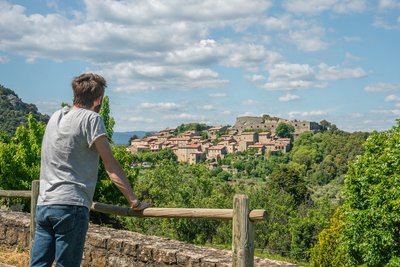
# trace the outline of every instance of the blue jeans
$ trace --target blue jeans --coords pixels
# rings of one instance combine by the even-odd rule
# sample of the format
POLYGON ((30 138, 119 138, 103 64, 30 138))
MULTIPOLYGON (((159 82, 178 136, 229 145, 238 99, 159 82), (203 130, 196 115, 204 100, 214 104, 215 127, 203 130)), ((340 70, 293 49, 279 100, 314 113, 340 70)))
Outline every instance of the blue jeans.
POLYGON ((82 259, 84 246, 89 220, 89 209, 83 206, 61 205, 45 205, 41 206, 37 206, 36 219, 36 225, 35 236, 33 241, 30 267, 50 267, 55 259, 57 267, 79 267, 82 259))

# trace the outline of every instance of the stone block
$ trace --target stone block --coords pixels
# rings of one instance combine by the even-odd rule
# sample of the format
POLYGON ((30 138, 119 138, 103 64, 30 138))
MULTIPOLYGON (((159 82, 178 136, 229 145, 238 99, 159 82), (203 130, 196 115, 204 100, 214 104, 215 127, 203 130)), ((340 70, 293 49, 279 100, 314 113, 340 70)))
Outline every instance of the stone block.
POLYGON ((139 250, 139 253, 138 257, 140 261, 144 262, 148 263, 146 262, 152 261, 153 257, 152 252, 153 254, 153 248, 150 246, 140 246, 138 252, 139 250))
POLYGON ((159 249, 155 249, 153 253, 154 261, 158 263, 165 263, 169 265, 176 264, 177 262, 177 256, 176 258, 177 251, 172 249, 168 249, 163 248, 159 249))

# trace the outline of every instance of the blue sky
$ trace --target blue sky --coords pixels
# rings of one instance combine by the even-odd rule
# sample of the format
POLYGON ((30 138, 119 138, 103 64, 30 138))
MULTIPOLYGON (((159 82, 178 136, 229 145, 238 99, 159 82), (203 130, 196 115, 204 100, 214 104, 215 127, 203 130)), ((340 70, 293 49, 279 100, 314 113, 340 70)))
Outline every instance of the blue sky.
POLYGON ((237 116, 257 116, 267 114, 284 118, 319 122, 325 119, 350 132, 357 131, 387 130, 393 126, 400 113, 400 0, 283 0, 279 1, 257 0, 176 0, 120 1, 102 0, 68 1, 46 0, 6 1, 0 0, 0 84, 14 90, 24 102, 36 104, 42 113, 50 114, 60 107, 61 102, 72 103, 71 80, 83 72, 95 72, 103 75, 109 83, 106 93, 110 98, 112 115, 116 119, 115 131, 158 130, 191 122, 199 122, 211 125, 234 125, 237 116))

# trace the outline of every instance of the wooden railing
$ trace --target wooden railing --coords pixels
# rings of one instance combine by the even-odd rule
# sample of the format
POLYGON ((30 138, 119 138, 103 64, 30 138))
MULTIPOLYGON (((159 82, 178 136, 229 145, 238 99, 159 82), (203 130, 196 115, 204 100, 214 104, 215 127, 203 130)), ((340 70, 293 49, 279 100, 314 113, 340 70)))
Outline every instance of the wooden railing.
MULTIPOLYGON (((133 211, 130 208, 95 202, 92 205, 91 210, 99 212, 121 216, 138 217, 142 218, 147 217, 174 218, 194 218, 211 219, 232 220, 232 266, 237 267, 250 267, 254 266, 254 223, 264 220, 266 216, 265 210, 259 209, 249 211, 249 198, 245 195, 239 194, 234 196, 233 203, 233 209, 217 209, 195 208, 148 208, 142 211, 133 211)), ((14 197, 31 198, 31 218, 30 231, 31 241, 33 240, 35 229, 35 219, 37 200, 39 192, 39 181, 36 180, 32 182, 32 191, 22 191, 0 190, 0 197, 14 197)))

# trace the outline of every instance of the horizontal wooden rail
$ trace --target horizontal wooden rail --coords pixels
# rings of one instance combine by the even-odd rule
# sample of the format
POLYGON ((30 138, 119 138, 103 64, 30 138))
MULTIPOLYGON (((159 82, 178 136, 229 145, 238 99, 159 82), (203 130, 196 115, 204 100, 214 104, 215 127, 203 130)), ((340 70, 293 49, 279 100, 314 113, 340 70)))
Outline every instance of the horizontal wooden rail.
POLYGON ((31 198, 32 194, 31 191, 23 190, 0 190, 0 197, 16 197, 31 198))
MULTIPOLYGON (((122 216, 135 217, 150 217, 173 218, 198 218, 211 219, 232 220, 233 216, 233 209, 219 209, 185 208, 148 208, 142 211, 134 211, 130 208, 95 202, 93 202, 91 209, 99 212, 122 216)), ((252 221, 257 221, 266 219, 266 210, 256 209, 249 212, 249 219, 252 221)))

